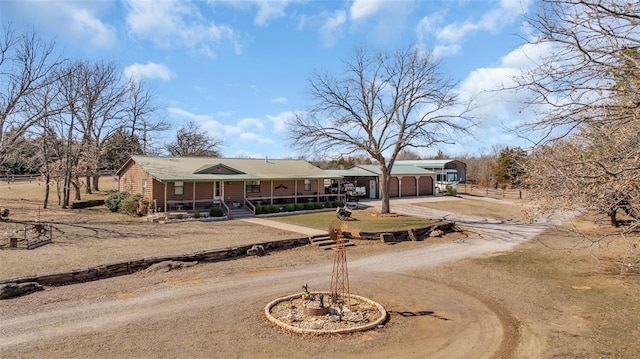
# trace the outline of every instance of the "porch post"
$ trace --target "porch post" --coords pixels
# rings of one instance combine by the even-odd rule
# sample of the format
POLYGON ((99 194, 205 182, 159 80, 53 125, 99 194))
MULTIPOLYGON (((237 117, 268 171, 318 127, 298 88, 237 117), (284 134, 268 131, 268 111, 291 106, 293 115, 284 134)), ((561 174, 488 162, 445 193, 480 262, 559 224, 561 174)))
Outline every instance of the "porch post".
POLYGON ((398 176, 397 179, 398 177, 398 198, 402 198, 402 176, 398 176))
POLYGON ((270 204, 273 205, 273 199, 274 191, 273 180, 271 180, 270 183, 270 204))
POLYGON ((317 195, 316 202, 319 202, 320 194, 320 181, 322 180, 318 179, 317 180, 317 195))
POLYGON ((298 195, 297 186, 298 180, 296 180, 298 179, 294 180, 294 204, 297 204, 298 195))
POLYGON ((196 195, 196 181, 192 182, 193 186, 192 195, 192 209, 195 213, 196 195))
POLYGON ((415 176, 416 184, 416 197, 419 197, 419 182, 420 176, 415 176))
POLYGON ((167 184, 165 181, 164 186, 164 213, 168 212, 167 211, 167 184))

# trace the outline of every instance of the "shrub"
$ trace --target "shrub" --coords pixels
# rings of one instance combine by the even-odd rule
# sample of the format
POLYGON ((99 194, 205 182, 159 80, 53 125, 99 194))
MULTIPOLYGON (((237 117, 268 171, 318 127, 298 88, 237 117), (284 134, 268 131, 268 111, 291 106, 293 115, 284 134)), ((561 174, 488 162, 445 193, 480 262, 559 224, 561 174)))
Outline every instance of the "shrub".
POLYGON ((321 209, 325 207, 325 204, 321 202, 313 202, 314 205, 314 209, 321 209))
POLYGON ((305 210, 311 210, 315 209, 315 204, 312 202, 305 202, 303 206, 305 210))
POLYGON ((180 220, 184 219, 184 215, 182 213, 179 213, 179 215, 178 213, 176 217, 179 221, 180 220))
POLYGON ((194 212, 193 214, 193 218, 195 219, 199 219, 201 216, 200 212, 194 212))
POLYGON ((125 192, 111 192, 105 200, 105 204, 108 209, 112 212, 118 212, 120 208, 121 201, 129 195, 125 192))
POLYGON ((268 205, 268 212, 266 213, 278 213, 280 210, 278 206, 274 205, 270 205, 269 207, 268 205))
POLYGON ((333 201, 332 206, 333 207, 343 207, 344 205, 345 204, 341 201, 333 201))
POLYGON ((132 215, 136 215, 138 205, 138 201, 143 198, 141 194, 132 194, 127 196, 121 200, 119 207, 119 212, 125 214, 132 215))
POLYGON ((283 208, 284 212, 292 212, 296 210, 297 210, 295 205, 293 204, 285 204, 283 208))
POLYGON ((304 205, 300 203, 296 203, 298 204, 295 204, 295 210, 298 211, 302 210, 304 209, 304 205))
POLYGON ((262 214, 263 212, 263 207, 260 205, 256 205, 255 208, 255 212, 256 216, 258 214, 262 214))
POLYGON ((457 194, 457 189, 456 189, 452 186, 451 185, 447 185, 446 188, 447 195, 452 196, 456 196, 457 194))
POLYGON ((213 217, 220 217, 224 216, 224 211, 220 208, 219 208, 215 207, 217 208, 212 208, 209 213, 210 216, 213 217))
POLYGON ((332 201, 328 201, 324 203, 324 207, 327 208, 333 208, 333 203, 332 201))

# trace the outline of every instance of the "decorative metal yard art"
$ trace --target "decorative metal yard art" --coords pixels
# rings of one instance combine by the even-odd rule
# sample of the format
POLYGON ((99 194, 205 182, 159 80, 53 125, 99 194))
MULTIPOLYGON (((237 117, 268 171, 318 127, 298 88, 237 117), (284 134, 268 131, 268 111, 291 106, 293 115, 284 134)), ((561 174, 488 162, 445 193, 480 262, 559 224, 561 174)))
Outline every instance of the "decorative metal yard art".
POLYGON ((350 293, 346 255, 346 246, 344 240, 342 227, 336 228, 329 227, 329 236, 337 244, 333 247, 334 253, 334 261, 330 291, 324 292, 312 292, 307 282, 301 287, 303 292, 275 299, 266 305, 264 309, 265 317, 274 324, 292 332, 303 334, 343 334, 375 329, 381 327, 386 320, 387 313, 383 306, 367 298, 356 295, 350 293))
POLYGON ((336 246, 333 248, 334 252, 334 259, 332 276, 330 288, 330 296, 333 303, 342 306, 345 304, 345 298, 347 301, 347 306, 350 306, 350 293, 346 252, 346 248, 343 235, 340 228, 330 228, 330 239, 336 241, 336 246))
POLYGON ((336 215, 341 221, 345 221, 350 219, 352 214, 351 210, 345 206, 343 207, 337 207, 336 211, 336 215))

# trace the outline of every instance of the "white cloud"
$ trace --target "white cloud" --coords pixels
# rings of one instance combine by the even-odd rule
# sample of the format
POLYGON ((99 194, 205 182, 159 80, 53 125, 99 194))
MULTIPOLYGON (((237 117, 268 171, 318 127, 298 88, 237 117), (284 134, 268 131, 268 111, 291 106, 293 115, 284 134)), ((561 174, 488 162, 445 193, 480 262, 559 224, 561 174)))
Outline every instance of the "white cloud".
POLYGON ((130 34, 139 38, 150 40, 159 46, 167 48, 176 47, 194 48, 210 57, 215 56, 210 48, 210 44, 219 44, 224 41, 228 41, 232 43, 236 52, 241 51, 241 45, 238 37, 233 28, 226 25, 219 25, 204 18, 197 6, 189 2, 177 0, 165 0, 161 1, 147 0, 126 0, 127 15, 126 21, 130 34))
POLYGON ((180 108, 175 107, 171 107, 166 110, 174 121, 182 123, 186 121, 193 121, 210 135, 225 140, 225 147, 229 147, 232 152, 234 157, 247 157, 249 153, 238 149, 254 148, 256 144, 261 145, 274 145, 276 142, 269 135, 265 128, 263 121, 259 119, 249 117, 241 119, 234 123, 227 118, 222 122, 221 117, 229 117, 230 113, 226 112, 217 113, 212 115, 206 114, 196 114, 180 108))
POLYGON ((112 6, 112 2, 62 1, 26 1, 4 2, 0 0, 0 8, 8 7, 12 10, 25 16, 32 23, 58 38, 82 44, 87 47, 104 48, 112 47, 116 42, 116 32, 114 27, 100 19, 100 14, 105 13, 112 6))
POLYGON ((288 123, 295 118, 296 112, 288 111, 279 113, 275 116, 267 115, 267 119, 273 123, 273 127, 276 132, 286 132, 288 123))
POLYGON ((72 20, 69 25, 76 34, 83 34, 91 39, 91 44, 97 47, 111 47, 115 42, 115 34, 114 30, 92 14, 86 9, 81 9, 75 8, 70 10, 69 14, 72 20))
POLYGON ((140 80, 144 78, 155 79, 159 79, 165 81, 170 80, 176 76, 169 68, 162 64, 158 64, 153 62, 146 63, 148 64, 143 64, 135 63, 129 66, 124 69, 124 73, 127 78, 132 79, 140 80))
POLYGON ((324 23, 320 29, 320 35, 322 39, 323 43, 326 47, 333 47, 335 44, 337 35, 340 31, 342 26, 346 23, 347 18, 345 10, 337 10, 332 14, 327 14, 324 23))
POLYGON ((350 17, 354 20, 359 20, 376 14, 380 10, 384 3, 384 0, 354 0, 350 8, 350 17))
POLYGON ((267 25, 269 21, 275 19, 280 18, 285 16, 285 10, 289 2, 285 0, 271 0, 269 1, 257 1, 256 6, 258 7, 258 11, 254 18, 254 24, 259 26, 263 26, 267 25))
POLYGON ((275 142, 273 139, 251 132, 245 132, 240 134, 239 138, 244 141, 249 142, 256 142, 262 144, 275 144, 275 142))
POLYGON ((437 31, 436 35, 436 39, 443 41, 452 43, 457 42, 463 39, 468 33, 476 30, 480 28, 478 24, 470 22, 459 23, 455 22, 450 24, 449 24, 437 31))
MULTIPOLYGON (((548 54, 548 45, 536 46, 526 44, 514 50, 502 58, 499 66, 487 68, 478 68, 473 71, 460 83, 458 90, 465 98, 474 98, 475 106, 472 114, 478 119, 479 125, 474 131, 477 140, 481 141, 486 147, 495 144, 514 143, 515 138, 513 134, 503 132, 505 127, 512 128, 516 125, 533 120, 537 112, 543 109, 535 106, 525 106, 529 93, 516 88, 514 78, 533 67, 543 54, 548 54)), ((515 144, 524 147, 530 144, 525 143, 515 144)))
POLYGON ((259 119, 253 118, 244 118, 239 121, 238 120, 237 127, 238 127, 242 129, 250 129, 254 130, 259 129, 264 129, 264 124, 259 119))
POLYGON ((281 97, 283 96, 279 97, 273 98, 271 100, 272 103, 283 104, 287 103, 288 101, 289 100, 285 97, 281 97))
POLYGON ((447 10, 442 10, 438 13, 426 16, 421 20, 416 28, 418 40, 422 45, 427 42, 428 38, 433 37, 437 40, 436 46, 441 47, 440 51, 442 55, 449 55, 459 53, 450 51, 441 51, 444 49, 452 50, 461 43, 468 37, 482 31, 493 33, 497 33, 505 27, 510 25, 528 11, 531 4, 531 0, 502 0, 496 7, 485 12, 478 18, 454 22, 443 25, 444 19, 444 14, 448 12, 447 10))
POLYGON ((454 45, 437 45, 433 48, 432 52, 434 57, 438 59, 452 55, 458 54, 461 50, 461 46, 457 44, 452 44, 454 45))

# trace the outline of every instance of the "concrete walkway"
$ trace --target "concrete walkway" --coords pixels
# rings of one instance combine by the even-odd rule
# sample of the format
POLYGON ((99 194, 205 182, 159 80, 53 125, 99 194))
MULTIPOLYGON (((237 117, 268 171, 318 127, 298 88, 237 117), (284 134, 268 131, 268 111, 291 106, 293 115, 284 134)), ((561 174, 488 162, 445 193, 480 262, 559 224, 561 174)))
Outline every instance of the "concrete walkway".
POLYGON ((299 233, 310 236, 323 235, 328 235, 328 231, 324 231, 316 229, 290 224, 280 222, 262 218, 245 218, 240 220, 251 223, 280 229, 292 232, 299 233))

